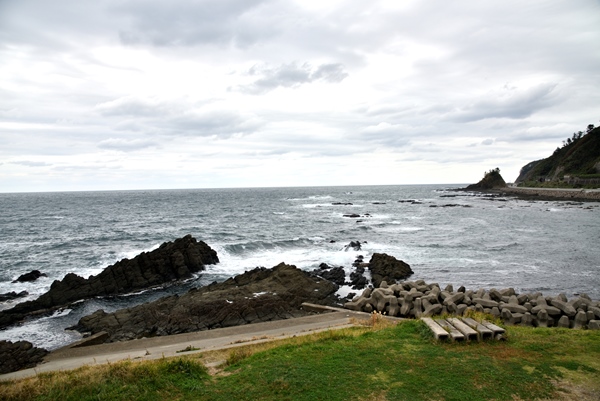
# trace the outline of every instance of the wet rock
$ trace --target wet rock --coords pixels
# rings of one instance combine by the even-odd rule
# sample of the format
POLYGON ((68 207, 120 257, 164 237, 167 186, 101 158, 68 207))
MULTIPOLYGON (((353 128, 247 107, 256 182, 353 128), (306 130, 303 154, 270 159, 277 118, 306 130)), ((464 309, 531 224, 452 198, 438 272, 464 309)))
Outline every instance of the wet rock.
MULTIPOLYGON (((361 273, 360 273, 357 268, 357 271, 351 273, 350 276, 350 284, 352 288, 352 289, 356 289, 358 290, 363 289, 368 285, 368 281, 366 277, 361 273)), ((364 268, 363 271, 364 273, 364 268)))
POLYGON ((32 270, 31 272, 23 274, 13 281, 13 283, 22 282, 30 282, 35 281, 41 277, 46 277, 48 276, 44 273, 43 273, 38 270, 32 270))
MULTIPOLYGON (((344 251, 347 251, 351 249, 355 251, 360 251, 362 247, 360 241, 351 241, 349 244, 344 247, 344 251)), ((356 216, 359 217, 361 216, 356 216)))
POLYGON ((313 273, 340 286, 344 285, 345 281, 345 272, 343 267, 336 267, 332 268, 328 266, 328 270, 317 270, 313 271, 313 273))

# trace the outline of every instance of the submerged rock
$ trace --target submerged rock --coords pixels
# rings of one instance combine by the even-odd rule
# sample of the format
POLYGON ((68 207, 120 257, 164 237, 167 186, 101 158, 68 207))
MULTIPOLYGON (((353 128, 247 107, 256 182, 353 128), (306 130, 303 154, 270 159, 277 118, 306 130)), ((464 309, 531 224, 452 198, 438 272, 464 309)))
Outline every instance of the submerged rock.
POLYGON ((18 293, 14 292, 16 291, 11 291, 11 292, 0 294, 0 302, 4 302, 15 299, 24 297, 30 294, 26 291, 22 291, 18 293))
POLYGON ((103 331, 108 333, 108 342, 197 331, 302 316, 308 314, 299 307, 304 302, 332 304, 337 299, 334 294, 338 287, 329 281, 314 276, 291 265, 282 263, 270 269, 257 268, 219 283, 192 290, 182 296, 167 296, 156 301, 110 313, 101 310, 80 319, 77 325, 71 328, 81 332, 94 334, 103 331))
POLYGON ((189 278, 195 273, 204 270, 206 264, 215 264, 219 262, 216 252, 205 243, 188 235, 173 242, 163 243, 159 248, 150 252, 144 252, 131 259, 124 259, 106 268, 96 276, 91 276, 87 279, 72 273, 67 274, 61 281, 56 280, 52 284, 50 290, 35 300, 20 303, 11 309, 0 312, 0 329, 21 320, 30 314, 48 312, 79 300, 100 296, 124 294, 138 290, 158 286, 171 281, 189 278))

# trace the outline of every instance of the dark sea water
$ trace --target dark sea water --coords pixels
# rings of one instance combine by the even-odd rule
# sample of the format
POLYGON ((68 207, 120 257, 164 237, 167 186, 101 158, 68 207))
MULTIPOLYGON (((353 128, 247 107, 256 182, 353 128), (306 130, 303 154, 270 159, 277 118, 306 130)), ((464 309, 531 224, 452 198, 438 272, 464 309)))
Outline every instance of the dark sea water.
MULTIPOLYGON (((600 203, 578 203, 555 201, 528 201, 511 198, 495 199, 451 190, 448 186, 425 185, 418 186, 309 187, 305 188, 229 189, 0 194, 0 293, 27 290, 31 299, 47 291, 51 283, 70 272, 86 277, 125 257, 129 258, 187 234, 204 241, 217 251, 221 262, 184 284, 120 297, 100 298, 78 303, 71 308, 0 332, 0 339, 25 339, 45 348, 53 349, 79 338, 79 334, 63 330, 84 315, 101 308, 108 312, 227 278, 258 266, 271 267, 283 261, 306 270, 316 269, 320 263, 345 267, 349 276, 352 263, 360 253, 367 261, 373 252, 385 252, 410 264, 415 273, 411 278, 475 289, 513 287, 519 292, 540 291, 546 295, 585 293, 600 300, 600 203), (49 276, 32 283, 11 283, 16 277, 37 268, 49 276), (366 241, 361 251, 346 251, 345 246, 351 241, 366 241), (342 216, 353 213, 365 216, 358 219, 342 216), (333 205, 338 202, 352 205, 333 205)), ((0 303, 0 309, 6 309, 16 303, 0 303)), ((339 294, 346 295, 351 289, 342 287, 339 294)))

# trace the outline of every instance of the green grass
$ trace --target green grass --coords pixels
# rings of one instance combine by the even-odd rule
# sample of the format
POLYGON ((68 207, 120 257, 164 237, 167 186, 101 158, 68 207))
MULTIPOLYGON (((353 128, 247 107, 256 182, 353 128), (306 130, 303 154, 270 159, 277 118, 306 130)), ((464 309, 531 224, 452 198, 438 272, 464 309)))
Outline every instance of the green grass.
POLYGON ((104 367, 84 368, 72 372, 39 375, 35 378, 0 384, 0 399, 32 400, 272 400, 504 400, 550 398, 571 399, 568 393, 582 388, 592 394, 600 394, 600 331, 509 327, 506 342, 436 343, 420 321, 408 321, 398 325, 381 329, 360 328, 328 332, 269 345, 270 349, 259 351, 251 347, 242 347, 228 351, 226 367, 210 375, 202 363, 209 355, 187 357, 149 362, 125 362, 104 367))

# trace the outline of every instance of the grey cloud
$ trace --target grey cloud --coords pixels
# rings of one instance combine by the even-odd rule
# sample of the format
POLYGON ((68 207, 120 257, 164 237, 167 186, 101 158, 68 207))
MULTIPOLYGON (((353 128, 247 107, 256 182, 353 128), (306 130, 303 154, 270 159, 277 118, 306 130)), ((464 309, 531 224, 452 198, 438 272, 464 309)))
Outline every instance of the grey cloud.
POLYGON ((123 44, 130 45, 148 44, 156 47, 173 46, 191 46, 207 44, 232 44, 243 47, 256 42, 259 38, 272 36, 274 32, 273 24, 258 24, 262 19, 252 14, 255 10, 266 4, 271 3, 271 0, 210 0, 196 1, 172 0, 168 2, 129 1, 122 4, 115 4, 110 10, 119 16, 128 18, 129 24, 119 30, 119 38, 123 44))
POLYGON ((481 142, 482 145, 488 146, 493 144, 494 142, 494 140, 488 138, 481 142))
POLYGON ((342 64, 337 63, 335 64, 323 64, 318 67, 311 75, 311 80, 317 80, 321 79, 330 82, 335 83, 343 81, 348 75, 342 64))
POLYGON ((520 90, 512 88, 505 88, 508 96, 504 95, 489 94, 486 98, 478 100, 472 104, 461 107, 451 118, 460 122, 470 122, 493 118, 499 118, 520 119, 528 117, 537 112, 555 104, 561 100, 552 93, 557 85, 550 83, 539 85, 535 87, 524 90, 520 90))
MULTIPOLYGON (((124 97, 96 105, 95 110, 106 118, 116 119, 113 130, 125 132, 142 132, 153 135, 217 137, 225 138, 238 134, 248 134, 254 132, 262 126, 263 122, 253 114, 204 107, 191 103, 162 101, 158 102, 151 99, 143 99, 131 97, 124 97)), ((142 140, 135 142, 122 141, 117 143, 111 141, 98 145, 103 148, 124 149, 154 146, 155 142, 142 140)))
POLYGON ((300 65, 296 63, 284 64, 276 68, 272 68, 257 66, 252 67, 247 73, 252 76, 257 75, 261 77, 249 85, 244 86, 237 88, 243 92, 254 94, 263 94, 279 87, 290 88, 317 81, 323 81, 331 83, 336 83, 340 82, 348 76, 342 64, 338 63, 322 64, 314 68, 308 63, 304 63, 300 65))

